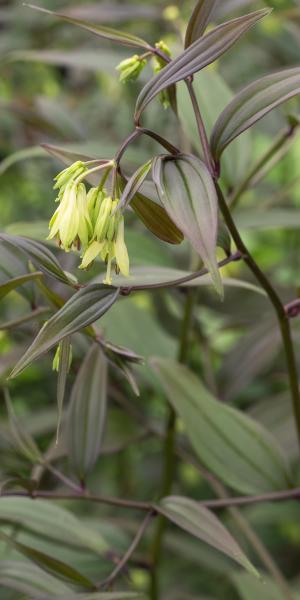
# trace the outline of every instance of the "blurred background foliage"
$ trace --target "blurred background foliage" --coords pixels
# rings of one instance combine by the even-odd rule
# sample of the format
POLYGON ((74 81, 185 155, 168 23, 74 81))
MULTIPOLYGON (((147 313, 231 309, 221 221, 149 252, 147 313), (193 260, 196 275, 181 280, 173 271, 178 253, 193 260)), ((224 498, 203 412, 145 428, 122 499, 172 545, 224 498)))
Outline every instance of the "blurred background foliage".
MULTIPOLYGON (((53 211, 54 194, 51 181, 61 165, 39 145, 46 142, 92 157, 110 158, 133 127, 133 107, 141 84, 151 75, 148 67, 139 82, 121 86, 115 66, 132 52, 21 5, 21 1, 1 1, 0 12, 0 103, 0 224, 3 231, 43 240, 47 234, 47 222, 53 211)), ((225 302, 221 304, 210 287, 200 287, 189 351, 190 364, 217 397, 249 414, 274 434, 292 464, 296 483, 300 481, 299 459, 283 356, 273 314, 266 299, 253 291, 226 286, 225 302)), ((151 435, 151 427, 160 430, 167 408, 166 400, 146 365, 133 368, 141 393, 137 399, 121 374, 110 368, 106 430, 101 453, 88 480, 89 489, 97 493, 154 500, 159 495, 162 443, 159 437, 151 435)), ((299 238, 300 216, 300 137, 296 131, 264 176, 241 197, 234 214, 244 238, 261 267, 267 271, 286 303, 300 295, 300 265, 299 238)), ((234 91, 261 74, 298 64, 300 52, 300 4, 298 0, 222 0, 214 18, 214 23, 269 5, 275 9, 215 65, 194 78, 197 91, 209 129, 227 101, 224 81, 234 91)), ((238 600, 276 600, 283 597, 274 580, 266 575, 263 583, 239 571, 227 558, 170 526, 166 534, 161 572, 164 600, 238 600)), ((99 324, 107 339, 145 356, 175 357, 185 290, 142 292, 118 302, 99 324)), ((132 1, 99 2, 44 0, 43 7, 132 32, 153 43, 164 38, 175 56, 181 51, 183 32, 195 2, 132 1)), ((52 463, 71 476, 65 456, 64 435, 55 449, 56 413, 56 375, 51 371, 51 352, 9 383, 10 396, 20 421, 52 463)), ((253 506, 242 510, 244 517, 257 533, 300 597, 300 545, 299 504, 291 502, 253 506)), ((10 370, 38 330, 45 316, 12 329, 10 322, 47 303, 44 291, 30 282, 7 296, 0 304, 0 372, 3 390, 10 370)), ((4 519, 6 532, 13 530, 19 541, 67 562, 90 578, 103 579, 112 569, 112 552, 95 550, 86 540, 76 546, 71 539, 64 542, 55 531, 52 539, 44 526, 38 529, 25 522, 4 519)), ((224 153, 223 186, 231 195, 253 164, 269 148, 280 131, 288 127, 288 115, 300 113, 298 99, 273 112, 224 153)), ((119 555, 127 548, 139 521, 139 514, 71 501, 60 504, 79 518, 81 525, 119 555)), ((127 212, 126 238, 132 266, 155 266, 187 269, 194 265, 187 242, 175 247, 155 239, 131 211, 127 212)), ((12 566, 21 554, 3 542, 0 546, 1 600, 16 600, 39 597, 36 591, 39 579, 47 590, 46 574, 26 563, 26 576, 12 566)), ((176 144, 197 148, 195 128, 183 87, 179 86, 178 99, 183 128, 179 130, 173 113, 154 101, 146 112, 143 122, 176 144)), ((8 425, 3 392, 0 410, 1 481, 30 476, 32 467, 27 458, 15 448, 8 425)), ((201 500, 215 495, 194 466, 179 460, 174 491, 201 500)), ((136 559, 118 586, 146 593, 149 574, 143 563, 150 532, 136 554, 136 559)), ((152 139, 142 138, 129 148, 123 163, 127 174, 160 150, 152 139)), ((28 271, 23 256, 1 247, 0 281, 28 271)), ((74 338, 74 360, 67 386, 67 397, 89 344, 79 333, 74 338)), ((226 511, 218 512, 255 564, 262 567, 249 543, 226 511)), ((60 484, 49 470, 35 467, 33 474, 39 478, 42 488, 59 490, 60 484)), ((225 267, 223 275, 254 283, 245 266, 240 263, 225 267)), ((74 272, 78 259, 54 250, 65 270, 74 272)), ((64 583, 57 577, 47 585, 53 593, 64 593, 64 583)), ((293 332, 299 361, 300 330, 297 320, 293 321, 293 332)), ((51 289, 66 296, 66 290, 52 280, 51 289)), ((99 265, 95 265, 87 277, 98 276, 99 265)), ((183 426, 177 434, 185 440, 183 426)))

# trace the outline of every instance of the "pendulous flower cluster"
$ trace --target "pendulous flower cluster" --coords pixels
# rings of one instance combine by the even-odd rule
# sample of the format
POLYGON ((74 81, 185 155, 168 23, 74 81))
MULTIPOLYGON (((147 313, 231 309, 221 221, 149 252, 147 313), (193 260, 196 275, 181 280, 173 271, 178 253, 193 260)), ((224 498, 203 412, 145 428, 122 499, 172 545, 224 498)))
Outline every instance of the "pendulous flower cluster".
POLYGON ((125 276, 129 276, 129 259, 124 237, 124 218, 118 207, 119 199, 110 197, 104 186, 106 177, 113 166, 112 162, 105 164, 106 174, 98 187, 93 187, 87 192, 83 181, 87 175, 93 171, 103 169, 103 165, 99 165, 91 169, 88 168, 92 161, 85 163, 78 160, 55 177, 54 189, 59 189, 57 198, 58 206, 49 224, 50 231, 48 239, 57 238, 60 246, 67 252, 73 249, 82 250, 80 268, 85 269, 89 267, 98 256, 107 264, 106 276, 102 282, 111 286, 112 280, 111 274, 113 265, 117 274, 121 272, 125 276))

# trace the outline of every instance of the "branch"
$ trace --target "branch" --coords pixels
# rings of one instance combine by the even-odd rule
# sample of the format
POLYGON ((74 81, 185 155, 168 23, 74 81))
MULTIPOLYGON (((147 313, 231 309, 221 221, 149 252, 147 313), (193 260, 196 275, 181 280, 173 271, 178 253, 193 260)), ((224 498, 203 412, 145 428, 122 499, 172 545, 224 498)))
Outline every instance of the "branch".
POLYGON ((151 519, 155 515, 154 511, 149 511, 144 519, 141 524, 133 540, 128 549, 116 567, 105 581, 99 584, 98 588, 103 589, 111 586, 120 573, 122 572, 131 558, 139 543, 142 538, 151 519))

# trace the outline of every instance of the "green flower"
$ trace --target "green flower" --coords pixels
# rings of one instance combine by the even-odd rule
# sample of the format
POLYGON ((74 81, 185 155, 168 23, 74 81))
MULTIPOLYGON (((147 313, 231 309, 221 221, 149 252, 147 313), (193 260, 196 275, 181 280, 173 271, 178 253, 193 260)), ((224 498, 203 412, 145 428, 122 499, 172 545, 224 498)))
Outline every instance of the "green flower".
POLYGON ((76 183, 71 179, 61 190, 59 196, 59 205, 50 221, 49 227, 50 231, 48 239, 58 238, 60 246, 68 253, 73 246, 86 248, 92 234, 92 226, 87 208, 86 195, 86 189, 83 183, 76 183))
MULTIPOLYGON (((161 57, 157 55, 153 55, 153 70, 155 74, 159 73, 166 65, 166 61, 161 57)), ((168 90, 163 90, 159 95, 160 100, 164 108, 167 109, 170 105, 169 93, 168 90)), ((171 57, 171 53, 169 48, 165 42, 161 40, 155 44, 155 47, 163 52, 167 57, 171 57)))
POLYGON ((120 62, 120 63, 116 68, 120 73, 120 78, 119 78, 122 83, 127 83, 127 82, 136 80, 146 65, 148 60, 142 58, 137 55, 133 55, 133 56, 120 62))
POLYGON ((116 210, 119 200, 114 200, 103 191, 93 192, 90 189, 90 210, 92 210, 94 223, 94 232, 93 239, 83 254, 80 269, 86 269, 91 265, 97 256, 100 256, 102 260, 106 262, 107 266, 106 278, 102 281, 110 286, 112 282, 111 273, 113 261, 116 274, 120 272, 125 276, 129 276, 129 259, 127 249, 124 238, 124 219, 121 213, 116 210), (98 210, 97 219, 94 210, 98 210))
MULTIPOLYGON (((61 342, 60 342, 57 347, 53 360, 52 365, 52 370, 58 372, 59 370, 60 363, 61 349, 61 342)), ((72 345, 70 345, 69 362, 68 366, 68 370, 69 372, 72 362, 72 345)))

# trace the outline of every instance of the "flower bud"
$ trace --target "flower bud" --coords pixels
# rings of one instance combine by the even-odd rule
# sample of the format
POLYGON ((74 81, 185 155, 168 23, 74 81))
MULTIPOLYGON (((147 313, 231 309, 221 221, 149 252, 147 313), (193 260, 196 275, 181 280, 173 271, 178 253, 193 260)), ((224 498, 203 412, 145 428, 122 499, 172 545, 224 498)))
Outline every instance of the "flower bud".
POLYGON ((136 80, 146 65, 147 63, 146 59, 141 59, 138 55, 134 55, 129 58, 122 61, 116 68, 120 73, 120 81, 123 83, 127 83, 127 82, 136 80))

